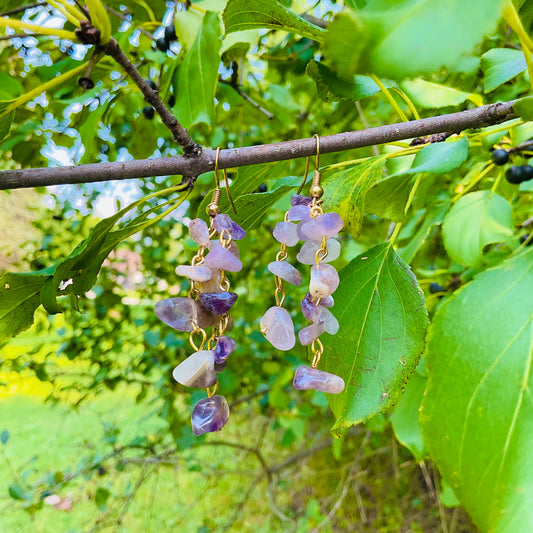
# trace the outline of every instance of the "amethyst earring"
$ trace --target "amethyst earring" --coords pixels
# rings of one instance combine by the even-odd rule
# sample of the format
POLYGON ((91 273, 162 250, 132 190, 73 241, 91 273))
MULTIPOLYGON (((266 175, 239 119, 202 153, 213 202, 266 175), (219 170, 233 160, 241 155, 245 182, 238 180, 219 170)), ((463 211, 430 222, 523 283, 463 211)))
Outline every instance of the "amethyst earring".
MULTIPOLYGON (((199 401, 194 407, 191 420, 193 433, 197 436, 209 432, 219 431, 229 420, 229 408, 226 399, 216 393, 218 386, 217 374, 223 371, 236 343, 224 334, 232 329, 230 310, 237 299, 237 294, 230 291, 230 282, 225 272, 239 272, 242 268, 236 241, 245 237, 245 231, 226 214, 221 214, 219 204, 221 193, 218 176, 218 161, 219 149, 217 149, 215 164, 216 187, 207 210, 210 220, 209 226, 200 218, 192 220, 189 225, 190 237, 200 246, 190 265, 179 265, 175 274, 189 278, 190 288, 187 297, 170 298, 156 303, 155 315, 166 324, 179 331, 189 332, 189 340, 194 352, 173 370, 173 378, 182 385, 194 388, 206 388, 207 397, 199 401), (206 328, 213 326, 212 335, 207 339, 206 328)), ((234 208, 229 191, 227 175, 224 170, 225 182, 231 204, 234 208)))
MULTIPOLYGON (((281 248, 275 262, 269 264, 269 270, 275 275, 277 307, 272 307, 266 312, 261 321, 261 330, 274 347, 283 350, 292 349, 294 342, 289 342, 290 332, 294 335, 293 324, 289 314, 281 306, 285 298, 282 279, 294 285, 300 285, 302 280, 301 273, 293 266, 284 262, 287 258, 286 247, 295 245, 301 240, 305 241, 296 258, 301 264, 311 265, 309 291, 301 302, 301 306, 304 317, 312 323, 297 332, 301 345, 310 345, 313 356, 311 366, 301 366, 296 371, 293 383, 294 387, 299 390, 313 389, 328 393, 337 394, 344 390, 345 384, 342 377, 317 369, 323 352, 323 345, 319 338, 325 332, 333 335, 338 332, 339 323, 330 310, 334 303, 332 295, 339 285, 339 277, 335 268, 328 263, 340 256, 340 243, 335 238, 343 226, 343 221, 337 213, 324 213, 322 206, 322 197, 324 192, 320 184, 321 176, 319 170, 319 136, 315 135, 317 145, 315 167, 309 197, 296 194, 291 197, 291 207, 285 216, 284 221, 277 224, 273 232, 274 237, 280 244, 281 248)), ((298 192, 302 190, 306 180, 306 176, 298 192)), ((305 174, 307 176, 307 164, 305 174)))

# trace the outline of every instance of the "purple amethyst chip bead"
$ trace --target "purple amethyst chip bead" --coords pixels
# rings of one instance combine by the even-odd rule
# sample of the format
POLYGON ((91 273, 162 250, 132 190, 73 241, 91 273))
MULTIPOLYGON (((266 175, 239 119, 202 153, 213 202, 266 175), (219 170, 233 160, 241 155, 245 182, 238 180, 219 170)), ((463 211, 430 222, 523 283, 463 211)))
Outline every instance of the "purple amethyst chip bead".
POLYGON ((226 399, 222 396, 215 395, 209 398, 205 398, 199 401, 195 406, 192 413, 191 419, 193 434, 197 436, 210 432, 215 432, 221 430, 229 420, 229 407, 226 399))
POLYGON ((296 370, 293 382, 294 387, 298 390, 307 390, 312 389, 331 394, 339 394, 345 389, 345 383, 343 379, 337 375, 326 372, 307 366, 301 366, 296 370))
POLYGON ((225 363, 235 348, 236 344, 235 340, 226 336, 222 336, 218 338, 217 344, 214 349, 215 364, 220 364, 225 363))
POLYGON ((229 311, 236 301, 239 296, 235 293, 227 291, 225 291, 218 293, 201 293, 198 295, 198 299, 208 310, 217 315, 222 315, 229 311))

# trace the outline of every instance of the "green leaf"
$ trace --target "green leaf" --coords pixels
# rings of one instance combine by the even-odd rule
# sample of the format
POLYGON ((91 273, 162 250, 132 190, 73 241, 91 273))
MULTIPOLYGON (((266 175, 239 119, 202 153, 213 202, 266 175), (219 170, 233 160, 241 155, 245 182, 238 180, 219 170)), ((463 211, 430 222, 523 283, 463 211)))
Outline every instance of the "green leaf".
POLYGON ((0 435, 0 441, 2 444, 6 444, 8 442, 10 435, 8 430, 6 429, 5 431, 4 429, 0 435))
POLYGON ((449 202, 439 202, 429 207, 422 223, 416 233, 404 247, 397 249, 398 253, 407 264, 410 264, 415 256, 422 246, 430 234, 433 227, 442 223, 446 214, 450 207, 449 202))
POLYGON ((384 179, 373 185, 368 192, 365 203, 366 211, 377 215, 383 218, 399 222, 403 222, 406 217, 405 208, 410 195, 414 179, 412 175, 401 173, 384 179))
POLYGON ((289 191, 293 190, 292 186, 283 185, 269 192, 258 194, 245 194, 238 197, 235 201, 236 213, 231 212, 231 218, 240 225, 247 231, 259 227, 264 217, 274 204, 281 198, 286 195, 289 191))
POLYGON ((0 72, 0 100, 12 100, 20 96, 23 92, 23 88, 22 84, 18 81, 16 77, 10 75, 5 72, 0 72))
MULTIPOLYGON (((375 72, 394 79, 414 77, 419 74, 432 74, 442 67, 452 70, 459 68, 464 56, 469 54, 484 37, 494 31, 501 16, 501 0, 478 0, 474 2, 465 2, 461 0, 448 0, 444 2, 436 2, 432 0, 420 0, 405 2, 392 2, 374 9, 372 2, 361 14, 362 20, 371 37, 367 55, 369 68, 375 72)), ((352 39, 353 46, 358 47, 359 35, 353 34, 352 39)))
POLYGON ((526 70, 527 66, 523 52, 507 48, 494 48, 483 54, 481 61, 481 67, 484 74, 483 84, 485 92, 489 92, 515 77, 520 73, 526 70))
POLYGON ((15 484, 11 484, 8 489, 9 496, 13 499, 18 500, 24 500, 26 495, 24 490, 20 484, 16 483, 15 484))
POLYGON ((226 34, 238 31, 262 28, 267 28, 284 31, 297 34, 319 42, 323 41, 325 31, 293 13, 276 0, 229 0, 223 13, 223 18, 226 34))
POLYGON ((462 137, 459 141, 449 141, 437 143, 433 143, 421 149, 414 160, 411 168, 403 172, 403 174, 411 174, 425 172, 440 174, 448 172, 461 166, 467 158, 469 151, 469 144, 466 137, 462 137))
POLYGON ((106 503, 109 497, 110 497, 110 493, 108 489, 102 487, 98 487, 95 493, 95 503, 100 510, 102 511, 106 510, 106 503))
MULTIPOLYGON (((83 295, 94 285, 101 266, 106 257, 121 241, 155 223, 177 206, 184 199, 165 202, 173 205, 155 217, 149 218, 155 211, 160 210, 162 206, 154 206, 127 223, 119 230, 111 232, 112 228, 117 221, 131 210, 146 202, 147 198, 141 198, 114 215, 98 223, 91 231, 88 238, 79 243, 71 254, 53 266, 35 273, 6 273, 0 279, 0 340, 14 336, 32 325, 34 312, 41 302, 49 312, 55 313, 59 311, 57 296, 63 294, 68 295, 72 294, 83 295)), ((169 191, 159 191, 158 195, 169 191)))
POLYGON ((533 249, 482 273, 445 303, 435 316, 430 332, 427 353, 429 380, 420 416, 424 439, 432 456, 443 475, 452 486, 455 493, 481 531, 504 533, 528 533, 533 530, 533 486, 531 479, 533 460, 533 404, 532 400, 533 322, 531 299, 533 292, 533 249))
POLYGON ((518 100, 513 106, 513 110, 525 121, 533 121, 533 96, 529 96, 518 100))
POLYGON ((324 338, 324 370, 340 375, 345 380, 346 388, 340 395, 328 395, 328 401, 337 419, 331 432, 337 436, 343 429, 364 421, 385 410, 396 402, 410 376, 414 371, 424 347, 424 338, 428 320, 423 295, 413 274, 407 265, 397 256, 391 243, 387 242, 372 248, 355 259, 340 272, 341 282, 335 294, 335 313, 340 325, 338 335, 324 338))
MULTIPOLYGON (((315 81, 318 95, 323 101, 328 102, 343 100, 352 100, 356 101, 371 96, 381 91, 378 85, 368 76, 355 75, 353 82, 349 82, 337 77, 335 73, 324 64, 311 60, 308 64, 306 71, 307 75, 315 81)), ((381 80, 386 88, 396 87, 395 83, 388 80, 381 80)))
POLYGON ((370 188, 381 175, 385 157, 376 157, 350 168, 331 175, 323 179, 324 197, 324 205, 327 211, 336 211, 344 220, 345 228, 352 236, 357 237, 361 231, 365 209, 365 199, 370 188))
POLYGON ((34 273, 5 273, 0 279, 0 340, 14 336, 32 325, 34 312, 40 304, 40 292, 45 281, 51 277, 53 271, 42 271, 34 273))
POLYGON ((351 11, 338 13, 329 25, 324 44, 326 57, 340 77, 348 81, 352 80, 354 75, 359 74, 359 64, 366 40, 366 34, 359 18, 355 12, 351 11))
POLYGON ((402 82, 401 87, 416 105, 425 108, 434 109, 451 106, 457 106, 470 98, 471 94, 460 90, 443 85, 431 82, 419 78, 412 80, 406 80, 402 82))
POLYGON ((0 116, 0 141, 4 140, 9 134, 14 117, 15 111, 13 110, 4 115, 0 116))
POLYGON ((395 435, 398 441, 409 450, 418 461, 423 460, 427 455, 427 451, 424 443, 420 426, 418 419, 420 406, 424 395, 427 379, 415 373, 411 378, 397 404, 390 418, 395 435))
POLYGON ((205 15, 203 21, 192 47, 188 51, 182 63, 177 70, 174 76, 174 86, 177 99, 174 109, 181 124, 186 128, 202 122, 210 126, 214 123, 214 100, 218 76, 219 58, 219 51, 222 43, 219 17, 216 13, 208 11, 205 15))
POLYGON ((488 190, 469 193, 460 198, 445 217, 443 225, 443 239, 446 250, 453 260, 465 266, 479 266, 482 261, 483 248, 488 244, 498 242, 508 241, 512 236, 514 230, 511 207, 508 201, 502 197, 488 190))

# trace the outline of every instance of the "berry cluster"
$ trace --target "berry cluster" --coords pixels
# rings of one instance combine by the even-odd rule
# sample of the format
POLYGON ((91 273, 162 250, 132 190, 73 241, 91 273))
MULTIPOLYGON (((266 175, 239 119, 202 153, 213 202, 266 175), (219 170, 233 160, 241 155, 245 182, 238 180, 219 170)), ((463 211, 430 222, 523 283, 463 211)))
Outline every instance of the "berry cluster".
MULTIPOLYGON (((513 165, 506 170, 505 177, 508 182, 512 184, 518 184, 533 179, 533 166, 526 164, 524 165, 513 165)), ((493 150, 491 158, 495 164, 501 166, 507 164, 510 159, 509 151, 501 148, 493 150)))
POLYGON ((158 38, 155 42, 157 48, 161 51, 166 53, 170 47, 170 43, 177 40, 174 24, 167 26, 166 25, 164 33, 164 37, 158 38))

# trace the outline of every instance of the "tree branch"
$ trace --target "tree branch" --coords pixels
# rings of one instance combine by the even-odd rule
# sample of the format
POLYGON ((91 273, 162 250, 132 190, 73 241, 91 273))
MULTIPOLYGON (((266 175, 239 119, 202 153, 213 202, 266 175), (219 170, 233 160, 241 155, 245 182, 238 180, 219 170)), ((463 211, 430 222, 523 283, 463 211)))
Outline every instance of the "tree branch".
POLYGON ((181 125, 177 119, 164 104, 160 98, 156 90, 152 89, 136 69, 134 64, 129 60, 120 47, 115 39, 111 38, 109 42, 103 47, 105 53, 117 61, 136 84, 142 92, 147 102, 154 107, 160 116, 162 121, 171 132, 175 141, 181 146, 187 159, 191 156, 199 156, 202 151, 200 146, 194 142, 185 129, 181 125))
MULTIPOLYGON (((189 155, 120 162, 101 163, 62 167, 14 170, 0 172, 0 190, 64 184, 72 184, 171 175, 196 176, 214 169, 215 161, 215 150, 205 150, 196 156, 189 155)), ((513 101, 482 106, 477 108, 455 113, 395 124, 326 136, 320 138, 320 152, 323 154, 376 145, 438 133, 459 132, 466 129, 479 128, 501 123, 517 117, 513 110, 513 101)), ((305 157, 314 155, 316 150, 316 138, 310 138, 240 148, 220 150, 219 168, 224 169, 305 157)), ((142 78, 135 80, 151 105, 155 100, 156 94, 142 78)), ((191 151, 196 146, 182 127, 177 124, 186 137, 179 137, 191 151)), ((125 57, 127 64, 131 64, 117 46, 119 51, 118 57, 125 57)), ((163 108, 162 113, 168 112, 158 97, 157 99, 163 108)), ((133 75, 140 76, 136 70, 133 75)))

